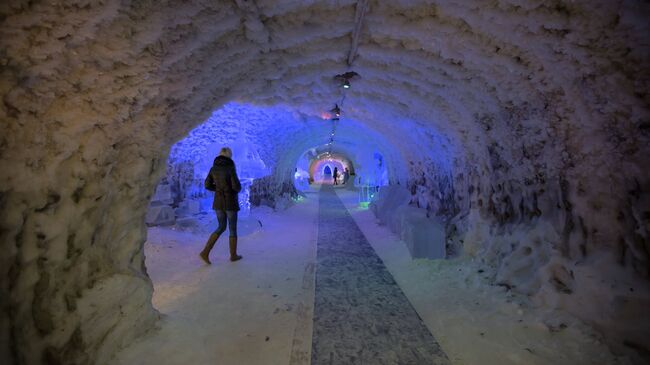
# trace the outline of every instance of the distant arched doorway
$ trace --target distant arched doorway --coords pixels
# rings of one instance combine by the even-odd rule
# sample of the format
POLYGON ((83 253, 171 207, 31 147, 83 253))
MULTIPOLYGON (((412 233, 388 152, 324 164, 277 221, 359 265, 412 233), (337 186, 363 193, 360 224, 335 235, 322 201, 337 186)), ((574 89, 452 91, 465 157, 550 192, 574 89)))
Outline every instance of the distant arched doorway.
POLYGON ((332 175, 332 171, 330 166, 329 165, 325 165, 324 169, 323 170, 323 175, 332 175))

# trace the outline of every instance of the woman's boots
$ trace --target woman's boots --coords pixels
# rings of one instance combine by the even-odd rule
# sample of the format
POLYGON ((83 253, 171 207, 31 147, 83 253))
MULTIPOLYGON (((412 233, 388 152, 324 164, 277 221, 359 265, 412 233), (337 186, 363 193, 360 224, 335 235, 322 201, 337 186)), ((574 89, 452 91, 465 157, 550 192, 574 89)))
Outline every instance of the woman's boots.
POLYGON ((233 236, 229 237, 230 253, 230 261, 234 262, 239 260, 242 259, 242 255, 237 255, 237 237, 231 237, 233 236))
MULTIPOLYGON (((210 252, 214 246, 220 235, 220 234, 216 233, 212 233, 209 238, 204 248, 199 255, 202 260, 207 264, 211 264, 209 257, 210 252)), ((230 261, 237 261, 243 258, 241 255, 237 255, 237 237, 229 237, 230 251, 230 261)))
POLYGON ((214 246, 220 235, 220 234, 215 232, 210 235, 210 236, 204 248, 199 255, 200 257, 205 263, 210 264, 209 255, 210 252, 214 246))

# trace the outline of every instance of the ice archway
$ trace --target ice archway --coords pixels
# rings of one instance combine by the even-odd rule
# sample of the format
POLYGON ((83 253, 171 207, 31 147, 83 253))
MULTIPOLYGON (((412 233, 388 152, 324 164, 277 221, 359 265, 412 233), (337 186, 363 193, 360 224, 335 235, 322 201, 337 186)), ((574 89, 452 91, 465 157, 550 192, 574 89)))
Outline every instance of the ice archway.
MULTIPOLYGON (((2 61, 1 193, 2 281, 2 356, 21 362, 101 363, 118 346, 150 327, 158 317, 150 305, 151 285, 143 265, 144 215, 149 198, 162 173, 171 146, 226 102, 281 105, 311 119, 332 106, 342 93, 331 77, 346 70, 356 1, 237 1, 225 3, 181 2, 27 3, 11 2, 0 4, 2 61)), ((344 113, 385 146, 391 182, 409 187, 413 203, 446 218, 450 244, 497 266, 497 278, 551 305, 564 307, 620 339, 631 336, 647 345, 647 331, 633 320, 644 307, 637 294, 620 289, 596 289, 616 276, 648 278, 649 135, 648 78, 648 5, 640 2, 582 1, 571 2, 505 1, 422 1, 370 2, 353 67, 362 77, 347 94, 344 113), (598 264, 608 270, 593 271, 598 264)), ((314 139, 290 138, 279 140, 271 127, 259 154, 268 159, 274 182, 289 180, 300 153, 314 146, 314 139)))
POLYGON ((326 152, 316 156, 310 161, 309 170, 309 175, 314 181, 322 180, 324 174, 331 175, 334 167, 337 167, 339 172, 342 173, 347 168, 353 175, 355 171, 352 161, 345 155, 338 153, 331 154, 331 153, 326 152), (329 170, 325 170, 326 166, 329 170))

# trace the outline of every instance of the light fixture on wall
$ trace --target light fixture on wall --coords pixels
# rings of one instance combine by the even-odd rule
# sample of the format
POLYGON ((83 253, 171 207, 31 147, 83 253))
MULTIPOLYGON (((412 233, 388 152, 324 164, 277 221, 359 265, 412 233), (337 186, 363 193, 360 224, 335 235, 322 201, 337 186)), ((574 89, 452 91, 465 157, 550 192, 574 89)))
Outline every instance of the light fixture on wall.
POLYGON ((351 82, 349 81, 359 78, 359 74, 353 71, 349 71, 342 74, 338 74, 333 78, 338 81, 343 88, 347 89, 351 88, 351 82))
POLYGON ((331 111, 336 117, 340 117, 341 113, 341 110, 337 103, 335 106, 331 111))

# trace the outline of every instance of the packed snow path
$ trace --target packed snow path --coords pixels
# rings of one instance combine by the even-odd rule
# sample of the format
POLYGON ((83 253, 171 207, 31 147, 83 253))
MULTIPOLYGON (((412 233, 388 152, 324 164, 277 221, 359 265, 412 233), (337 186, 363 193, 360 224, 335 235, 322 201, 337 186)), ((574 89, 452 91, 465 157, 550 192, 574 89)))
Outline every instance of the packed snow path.
POLYGON ((371 246, 330 185, 323 185, 320 195, 319 222, 312 349, 312 364, 449 364, 447 357, 371 246))

